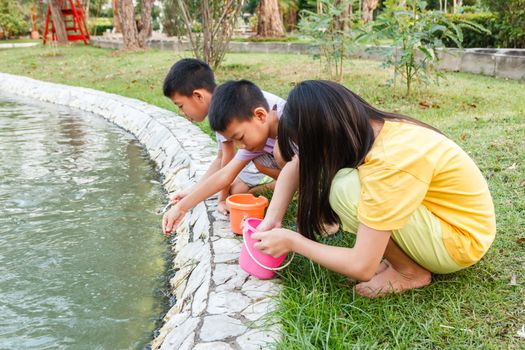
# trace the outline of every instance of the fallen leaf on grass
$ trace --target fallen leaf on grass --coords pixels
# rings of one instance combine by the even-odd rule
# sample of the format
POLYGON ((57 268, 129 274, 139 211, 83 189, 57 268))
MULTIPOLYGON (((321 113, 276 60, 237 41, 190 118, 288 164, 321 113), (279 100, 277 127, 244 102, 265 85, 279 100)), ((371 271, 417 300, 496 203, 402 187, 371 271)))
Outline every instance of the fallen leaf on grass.
POLYGON ((430 108, 432 105, 432 103, 428 101, 420 101, 419 104, 420 107, 424 109, 430 108))
POLYGON ((521 245, 525 243, 525 238, 522 237, 522 238, 517 239, 516 242, 517 244, 521 245))
POLYGON ((516 276, 514 273, 511 277, 509 284, 510 286, 514 286, 518 285, 517 283, 516 276))
POLYGON ((517 167, 517 163, 513 163, 512 165, 507 168, 507 170, 515 170, 517 167))
POLYGON ((460 135, 460 139, 463 141, 464 141, 468 138, 469 134, 465 132, 464 132, 460 135))

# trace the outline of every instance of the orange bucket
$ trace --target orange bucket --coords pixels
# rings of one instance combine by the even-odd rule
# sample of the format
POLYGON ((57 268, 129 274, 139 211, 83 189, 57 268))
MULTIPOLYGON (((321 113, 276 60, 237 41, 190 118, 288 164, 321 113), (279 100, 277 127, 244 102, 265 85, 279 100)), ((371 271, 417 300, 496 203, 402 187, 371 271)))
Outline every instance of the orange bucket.
POLYGON ((226 199, 226 203, 230 211, 230 221, 231 229, 235 234, 242 235, 241 221, 246 217, 263 219, 265 209, 268 205, 268 199, 263 196, 256 197, 248 193, 240 194, 231 195, 226 199))

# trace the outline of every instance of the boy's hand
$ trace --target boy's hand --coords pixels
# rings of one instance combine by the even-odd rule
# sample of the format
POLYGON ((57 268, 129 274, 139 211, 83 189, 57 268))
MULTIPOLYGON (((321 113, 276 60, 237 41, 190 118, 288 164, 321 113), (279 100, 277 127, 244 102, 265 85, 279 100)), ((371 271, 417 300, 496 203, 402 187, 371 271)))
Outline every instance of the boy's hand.
POLYGON ((218 204, 217 210, 220 214, 225 215, 227 215, 229 212, 227 205, 225 201, 220 201, 218 204))
POLYGON ((189 188, 176 192, 170 199, 170 203, 175 204, 181 200, 185 197, 190 193, 191 193, 191 190, 189 188))
POLYGON ((177 228, 180 223, 184 217, 187 211, 181 209, 178 205, 174 205, 169 211, 164 214, 162 223, 162 227, 164 235, 167 236, 171 235, 177 228))

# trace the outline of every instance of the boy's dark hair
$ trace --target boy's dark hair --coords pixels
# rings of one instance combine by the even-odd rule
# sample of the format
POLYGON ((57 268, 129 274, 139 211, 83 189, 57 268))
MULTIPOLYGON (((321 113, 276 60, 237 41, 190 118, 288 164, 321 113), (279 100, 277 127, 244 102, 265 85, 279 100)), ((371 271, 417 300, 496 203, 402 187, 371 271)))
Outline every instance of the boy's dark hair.
POLYGON ((247 80, 240 80, 238 81, 229 81, 217 87, 213 95, 211 103, 209 108, 208 115, 209 124, 214 131, 222 132, 226 129, 232 120, 251 120, 255 108, 262 107, 269 111, 269 105, 262 92, 255 84, 247 80))
POLYGON ((204 89, 211 93, 213 93, 216 86, 214 74, 212 70, 208 64, 200 60, 191 58, 187 58, 178 61, 171 67, 164 81, 163 88, 163 92, 166 97, 171 98, 176 93, 177 93, 183 96, 191 96, 194 90, 199 89, 204 89))

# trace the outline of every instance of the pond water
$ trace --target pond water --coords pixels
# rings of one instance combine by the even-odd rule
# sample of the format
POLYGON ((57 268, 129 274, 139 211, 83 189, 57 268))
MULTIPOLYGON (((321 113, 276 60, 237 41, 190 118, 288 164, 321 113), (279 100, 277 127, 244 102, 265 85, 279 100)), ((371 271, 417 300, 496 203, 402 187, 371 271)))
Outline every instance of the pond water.
POLYGON ((161 234, 160 218, 154 211, 161 206, 164 197, 158 176, 144 149, 130 135, 98 116, 60 106, 0 95, 0 349, 139 349, 147 346, 164 307, 165 267, 168 247, 161 234))

